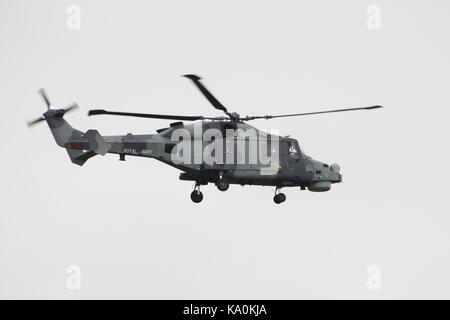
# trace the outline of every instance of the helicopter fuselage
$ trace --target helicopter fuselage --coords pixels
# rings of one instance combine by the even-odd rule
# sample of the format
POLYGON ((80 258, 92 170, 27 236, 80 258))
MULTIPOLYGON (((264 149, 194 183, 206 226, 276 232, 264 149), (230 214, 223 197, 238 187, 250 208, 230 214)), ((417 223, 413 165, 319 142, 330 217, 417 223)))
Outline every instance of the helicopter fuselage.
POLYGON ((171 127, 158 130, 157 134, 138 135, 130 134, 118 136, 104 136, 105 141, 110 145, 108 153, 119 154, 122 161, 127 156, 133 156, 153 158, 183 171, 180 175, 181 180, 195 181, 200 184, 215 183, 220 179, 225 179, 229 184, 252 185, 263 185, 280 187, 296 187, 307 188, 311 191, 328 191, 332 183, 341 182, 342 178, 338 165, 329 165, 313 159, 305 154, 300 147, 296 139, 269 134, 244 123, 225 121, 203 121, 186 125, 180 122, 172 123, 171 127), (216 144, 214 151, 210 148, 212 144, 216 144), (184 159, 180 158, 178 153, 183 153, 184 159), (267 157, 260 157, 264 151, 267 157), (210 160, 205 154, 209 152, 210 160), (195 156, 201 154, 196 161, 195 156), (178 139, 181 135, 185 139, 178 139), (196 128, 201 131, 196 133, 196 128))

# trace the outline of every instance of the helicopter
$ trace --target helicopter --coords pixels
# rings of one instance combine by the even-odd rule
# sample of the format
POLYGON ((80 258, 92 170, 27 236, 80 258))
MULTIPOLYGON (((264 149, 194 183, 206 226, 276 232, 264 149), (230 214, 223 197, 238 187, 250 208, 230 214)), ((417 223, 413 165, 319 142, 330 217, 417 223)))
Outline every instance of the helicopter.
POLYGON ((286 195, 280 192, 281 188, 294 187, 315 192, 329 191, 332 184, 343 182, 339 164, 328 164, 314 159, 304 152, 296 139, 260 130, 246 122, 261 119, 270 119, 362 110, 371 110, 383 107, 378 105, 363 107, 338 109, 303 113, 255 116, 241 116, 235 112, 230 112, 204 85, 198 75, 188 74, 183 76, 190 79, 215 109, 222 111, 225 115, 216 117, 137 113, 110 111, 99 109, 88 110, 88 116, 101 115, 109 115, 172 120, 177 120, 166 127, 156 130, 155 134, 103 136, 96 130, 92 129, 85 132, 75 129, 64 119, 64 115, 70 111, 77 109, 78 105, 74 103, 65 108, 53 108, 45 89, 38 90, 47 107, 47 111, 40 117, 27 123, 30 127, 42 121, 46 121, 58 146, 66 149, 72 163, 81 166, 89 159, 97 155, 114 154, 119 155, 119 161, 125 161, 127 156, 132 156, 153 158, 182 171, 179 176, 180 180, 194 182, 194 189, 189 196, 194 203, 199 203, 204 199, 200 187, 212 183, 221 191, 227 191, 231 184, 268 186, 275 187, 273 200, 277 205, 286 201, 286 195))

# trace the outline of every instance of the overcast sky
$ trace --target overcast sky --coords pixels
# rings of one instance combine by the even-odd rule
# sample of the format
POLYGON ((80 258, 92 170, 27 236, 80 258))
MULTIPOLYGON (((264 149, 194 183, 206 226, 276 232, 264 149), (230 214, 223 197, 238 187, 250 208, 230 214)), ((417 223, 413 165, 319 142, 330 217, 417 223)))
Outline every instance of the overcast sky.
POLYGON ((448 198, 449 129, 450 31, 450 1, 80 1, 24 1, 0 0, 0 80, 2 113, 0 127, 3 139, 0 172, 0 298, 263 298, 267 299, 330 298, 450 298, 450 222, 448 198), (272 128, 298 139, 303 149, 316 160, 340 164, 344 180, 324 194, 285 188, 287 201, 275 206, 271 187, 232 186, 225 194, 212 185, 203 187, 204 201, 195 205, 189 198, 193 183, 178 180, 179 171, 154 160, 128 157, 126 163, 111 155, 93 157, 81 168, 71 163, 65 150, 57 147, 45 123, 28 130, 24 122, 42 114, 46 107, 36 91, 45 86, 53 104, 60 107, 76 101, 81 109, 65 117, 78 130, 98 129, 101 134, 152 133, 169 123, 162 120, 85 116, 89 108, 107 108, 120 111, 214 116, 220 115, 182 74, 196 73, 224 105, 243 116, 318 111, 338 107, 355 107, 381 104, 385 109, 305 117, 254 121, 259 128, 272 128), (67 288, 68 266, 76 266, 81 272, 80 290, 67 288), (80 29, 74 15, 80 9, 80 29), (370 286, 375 275, 377 285, 370 286))

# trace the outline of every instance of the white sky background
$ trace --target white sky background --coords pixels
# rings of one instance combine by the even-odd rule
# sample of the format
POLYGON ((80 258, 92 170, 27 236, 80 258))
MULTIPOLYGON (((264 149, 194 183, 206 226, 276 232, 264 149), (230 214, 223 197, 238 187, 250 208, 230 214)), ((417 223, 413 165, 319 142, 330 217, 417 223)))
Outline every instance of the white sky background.
POLYGON ((448 199, 448 139, 450 60, 450 1, 18 1, 0 0, 0 69, 1 107, 0 127, 3 140, 0 171, 0 298, 317 298, 450 298, 450 221, 448 199), (191 183, 178 180, 179 171, 154 160, 128 157, 124 163, 112 155, 93 157, 82 168, 71 164, 65 150, 57 147, 45 123, 28 130, 24 122, 46 111, 37 90, 45 85, 53 104, 63 106, 77 100, 81 109, 65 117, 78 130, 97 129, 103 134, 153 133, 170 121, 111 117, 85 117, 89 108, 106 108, 119 111, 219 116, 190 81, 179 76, 188 73, 201 74, 207 86, 229 110, 251 115, 303 112, 381 104, 386 108, 378 110, 251 122, 261 128, 275 128, 298 139, 305 151, 317 160, 341 165, 344 181, 325 194, 286 188, 287 201, 280 206, 272 203, 273 191, 268 187, 231 186, 224 194, 211 185, 202 188, 205 198, 200 205, 190 202, 191 183), (79 265, 82 275, 81 290, 66 289, 67 266, 79 265), (68 30, 66 8, 73 3, 81 8, 81 30, 68 30), (381 30, 369 30, 366 25, 368 6, 377 4, 381 10, 381 30), (366 268, 373 264, 381 269, 381 289, 368 290, 366 268))

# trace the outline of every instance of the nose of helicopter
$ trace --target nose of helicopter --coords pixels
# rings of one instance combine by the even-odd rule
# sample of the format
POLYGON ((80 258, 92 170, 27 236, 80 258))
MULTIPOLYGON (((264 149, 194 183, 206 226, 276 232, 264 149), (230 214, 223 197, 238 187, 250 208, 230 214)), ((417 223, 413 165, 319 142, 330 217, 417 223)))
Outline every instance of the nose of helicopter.
POLYGON ((337 164, 335 163, 330 166, 330 180, 334 183, 342 182, 342 175, 340 172, 340 166, 337 164))
POLYGON ((342 176, 340 172, 340 166, 337 164, 333 164, 330 166, 327 164, 314 160, 313 162, 314 166, 314 170, 313 177, 311 183, 308 187, 308 190, 318 192, 329 191, 331 188, 331 184, 336 183, 342 182, 342 176))

